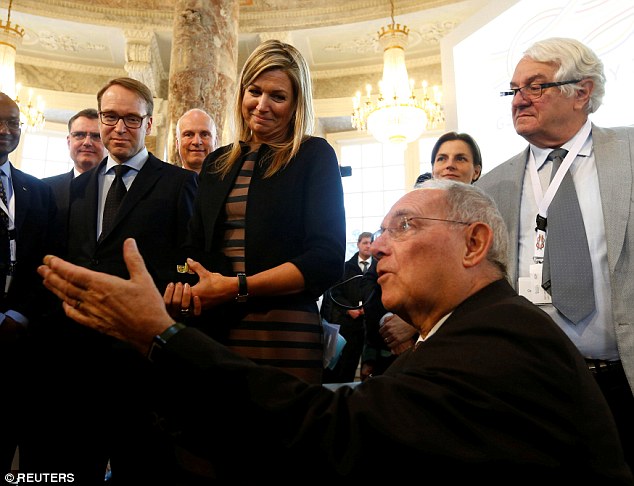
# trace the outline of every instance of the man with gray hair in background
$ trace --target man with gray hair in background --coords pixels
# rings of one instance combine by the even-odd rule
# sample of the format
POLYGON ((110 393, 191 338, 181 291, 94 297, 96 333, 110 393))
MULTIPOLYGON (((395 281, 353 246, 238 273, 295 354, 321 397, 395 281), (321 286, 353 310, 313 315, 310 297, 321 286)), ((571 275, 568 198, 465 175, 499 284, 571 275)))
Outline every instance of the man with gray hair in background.
POLYGON ((634 272, 634 127, 599 128, 587 117, 599 109, 605 92, 605 76, 602 62, 592 50, 577 40, 565 38, 550 38, 535 43, 525 51, 512 76, 509 90, 501 94, 510 96, 513 122, 516 132, 530 144, 525 150, 489 172, 477 183, 495 199, 510 232, 509 267, 510 280, 517 290, 547 312, 578 348, 604 394, 615 418, 628 463, 634 467, 634 272))

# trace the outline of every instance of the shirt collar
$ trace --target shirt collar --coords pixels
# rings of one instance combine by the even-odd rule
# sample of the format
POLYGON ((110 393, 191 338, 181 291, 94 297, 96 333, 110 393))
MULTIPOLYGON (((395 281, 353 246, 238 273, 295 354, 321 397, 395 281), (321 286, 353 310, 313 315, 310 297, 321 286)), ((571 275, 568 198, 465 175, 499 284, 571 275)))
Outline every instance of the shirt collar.
POLYGON ((450 317, 453 312, 453 311, 447 314, 438 321, 432 328, 428 334, 423 338, 420 334, 416 344, 423 342, 429 339, 441 326, 450 317))
MULTIPOLYGON (((143 146, 143 149, 131 158, 127 160, 124 164, 128 166, 139 172, 147 160, 149 154, 147 148, 143 146)), ((107 160, 107 161, 104 173, 107 173, 110 169, 118 164, 109 154, 107 160)))
POLYGON ((11 179, 11 166, 9 160, 7 160, 4 164, 0 165, 0 171, 9 179, 11 179))
MULTIPOLYGON (((542 169, 548 156, 553 149, 554 148, 540 148, 530 143, 530 149, 533 155, 538 170, 542 169)), ((577 156, 582 157, 587 157, 591 154, 593 145, 592 142, 592 134, 590 134, 579 151, 577 156)), ((568 141, 560 147, 569 151, 572 147, 585 126, 585 123, 576 134, 568 141)), ((586 124, 591 123, 590 120, 586 120, 586 124)))

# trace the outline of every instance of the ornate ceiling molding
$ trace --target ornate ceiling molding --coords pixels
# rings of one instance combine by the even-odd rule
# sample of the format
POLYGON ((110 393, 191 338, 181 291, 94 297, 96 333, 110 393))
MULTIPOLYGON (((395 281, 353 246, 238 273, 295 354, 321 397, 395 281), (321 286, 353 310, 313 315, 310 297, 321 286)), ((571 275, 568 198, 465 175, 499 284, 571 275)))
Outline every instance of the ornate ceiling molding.
POLYGON ((125 76, 127 75, 125 69, 121 68, 121 69, 109 67, 101 67, 93 65, 87 65, 76 63, 57 61, 36 57, 18 54, 16 57, 16 62, 21 64, 54 69, 65 71, 69 71, 95 75, 114 77, 125 76))
MULTIPOLYGON (((390 19, 390 5, 388 0, 322 0, 318 2, 311 0, 239 0, 240 10, 240 33, 251 33, 282 30, 293 30, 353 23, 383 18, 390 19)), ((174 0, 14 0, 14 10, 34 15, 42 15, 44 10, 47 16, 84 23, 89 18, 91 22, 125 28, 133 27, 142 24, 148 27, 171 29, 173 21, 174 7, 174 0)), ((460 2, 465 0, 398 0, 395 15, 401 15, 417 11, 431 9, 460 2)))
MULTIPOLYGON (((314 79, 326 79, 350 76, 372 74, 377 73, 381 73, 383 69, 383 64, 366 65, 357 67, 312 71, 310 76, 314 79)), ((406 62, 408 69, 424 67, 442 63, 440 55, 433 55, 420 58, 408 60, 406 62)))
MULTIPOLYGON (((389 19, 391 11, 389 0, 324 0, 317 2, 306 0, 253 0, 252 6, 241 6, 240 13, 240 32, 248 33, 279 29, 281 27, 288 30, 294 30, 354 23, 383 18, 389 19)), ((400 15, 461 2, 463 0, 399 0, 394 14, 400 15)))
POLYGON ((44 15, 65 20, 85 23, 87 19, 96 24, 126 28, 135 28, 140 24, 171 29, 173 21, 173 0, 156 1, 152 0, 114 0, 107 2, 103 0, 93 0, 89 1, 81 0, 14 0, 13 10, 34 15, 44 15))

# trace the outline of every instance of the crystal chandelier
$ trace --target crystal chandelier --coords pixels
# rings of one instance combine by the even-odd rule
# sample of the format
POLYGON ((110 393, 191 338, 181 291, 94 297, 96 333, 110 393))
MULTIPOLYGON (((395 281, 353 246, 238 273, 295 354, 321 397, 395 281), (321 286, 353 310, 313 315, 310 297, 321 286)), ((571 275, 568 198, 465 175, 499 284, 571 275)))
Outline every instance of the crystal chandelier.
POLYGON ((15 62, 17 46, 21 44, 25 31, 20 25, 11 22, 11 14, 12 0, 10 0, 8 8, 7 18, 6 22, 0 19, 0 90, 16 101, 20 109, 20 114, 21 120, 26 126, 27 130, 37 130, 42 128, 45 122, 44 111, 44 103, 40 96, 33 100, 33 91, 29 89, 29 95, 27 101, 20 100, 21 84, 15 84, 15 62))
POLYGON ((391 24, 382 28, 378 33, 380 44, 384 51, 384 62, 383 77, 379 84, 379 95, 372 96, 372 86, 368 84, 366 88, 366 95, 363 99, 359 90, 353 100, 352 126, 358 130, 367 130, 380 142, 404 145, 418 139, 425 129, 436 127, 444 121, 444 115, 441 103, 441 93, 439 87, 435 86, 429 91, 427 82, 423 81, 421 89, 415 89, 413 80, 409 80, 404 58, 404 51, 408 41, 409 30, 407 26, 394 23, 394 4, 391 0, 391 24))

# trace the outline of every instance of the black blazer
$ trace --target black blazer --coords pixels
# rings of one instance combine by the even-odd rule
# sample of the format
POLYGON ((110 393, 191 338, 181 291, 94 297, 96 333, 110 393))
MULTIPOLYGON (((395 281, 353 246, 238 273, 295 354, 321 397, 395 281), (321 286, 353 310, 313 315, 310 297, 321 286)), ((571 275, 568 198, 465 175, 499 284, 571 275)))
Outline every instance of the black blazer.
MULTIPOLYGON (((335 152, 325 140, 317 137, 310 137, 303 142, 295 158, 282 170, 271 177, 263 178, 266 167, 265 159, 270 149, 265 143, 260 148, 249 188, 246 216, 246 274, 252 275, 287 262, 293 263, 305 277, 305 293, 284 297, 283 301, 302 300, 313 302, 342 275, 345 252, 345 216, 342 183, 335 152)), ((219 229, 226 199, 241 168, 239 163, 234 164, 229 174, 222 179, 216 174, 209 172, 218 157, 230 148, 225 145, 207 156, 200 175, 200 186, 189 230, 189 244, 195 251, 204 252, 217 257, 221 235, 219 229)), ((226 267, 219 265, 209 268, 224 274, 226 267)), ((243 154, 248 150, 248 145, 243 145, 243 154)))
MULTIPOLYGON (((41 318, 56 306, 57 298, 42 285, 42 281, 36 270, 45 255, 52 252, 51 243, 54 239, 55 204, 51 188, 40 180, 9 165, 10 169, 15 202, 16 263, 15 272, 8 294, 4 295, 4 285, 8 262, 0 261, 0 271, 4 273, 0 281, 0 312, 16 311, 29 320, 28 328, 25 332, 19 324, 15 327, 4 321, 0 327, 0 375, 11 388, 11 395, 21 397, 19 406, 11 398, 5 397, 0 416, 0 468, 8 473, 18 440, 30 418, 38 407, 34 391, 37 387, 29 370, 38 366, 32 359, 33 335, 37 333, 41 318)), ((6 238, 6 229, 2 229, 2 237, 6 238)))
POLYGON ((48 184, 52 189, 57 208, 55 223, 56 232, 60 235, 60 241, 56 242, 56 246, 60 248, 59 253, 65 253, 64 247, 67 233, 69 199, 71 183, 74 177, 74 171, 72 168, 70 171, 59 175, 43 178, 42 181, 48 184))
POLYGON ((17 256, 16 274, 7 296, 3 296, 3 288, 0 292, 0 312, 4 312, 10 309, 16 310, 30 319, 43 312, 41 296, 49 297, 49 292, 44 290, 41 279, 37 273, 37 268, 42 262, 43 257, 48 253, 53 253, 56 249, 53 243, 57 238, 54 223, 56 211, 56 206, 51 188, 40 180, 15 168, 11 164, 11 176, 15 199, 15 217, 17 256))
POLYGON ((276 484, 296 484, 298 473, 310 484, 338 483, 343 478, 358 483, 389 477, 401 482, 416 472, 426 479, 440 479, 447 484, 470 484, 479 479, 491 485, 574 484, 632 485, 632 475, 625 463, 614 421, 598 386, 573 344, 543 311, 516 294, 504 278, 490 284, 460 304, 429 340, 399 356, 384 375, 368 379, 354 388, 342 387, 334 392, 319 385, 309 385, 277 369, 257 365, 237 355, 195 329, 185 329, 172 338, 155 359, 162 373, 172 373, 180 379, 164 379, 170 393, 177 398, 184 410, 173 409, 169 419, 184 441, 191 443, 199 455, 210 455, 221 463, 217 472, 233 479, 244 457, 252 457, 258 481, 274 477, 276 484))
POLYGON ((150 153, 146 162, 136 177, 123 201, 113 228, 101 241, 97 242, 98 175, 106 164, 107 158, 93 169, 72 180, 69 213, 68 258, 72 263, 125 278, 129 278, 122 254, 123 241, 129 237, 135 238, 140 251, 160 291, 164 290, 166 284, 176 279, 176 266, 180 261, 179 248, 186 238, 187 226, 192 210, 197 184, 195 173, 161 161, 150 153))

